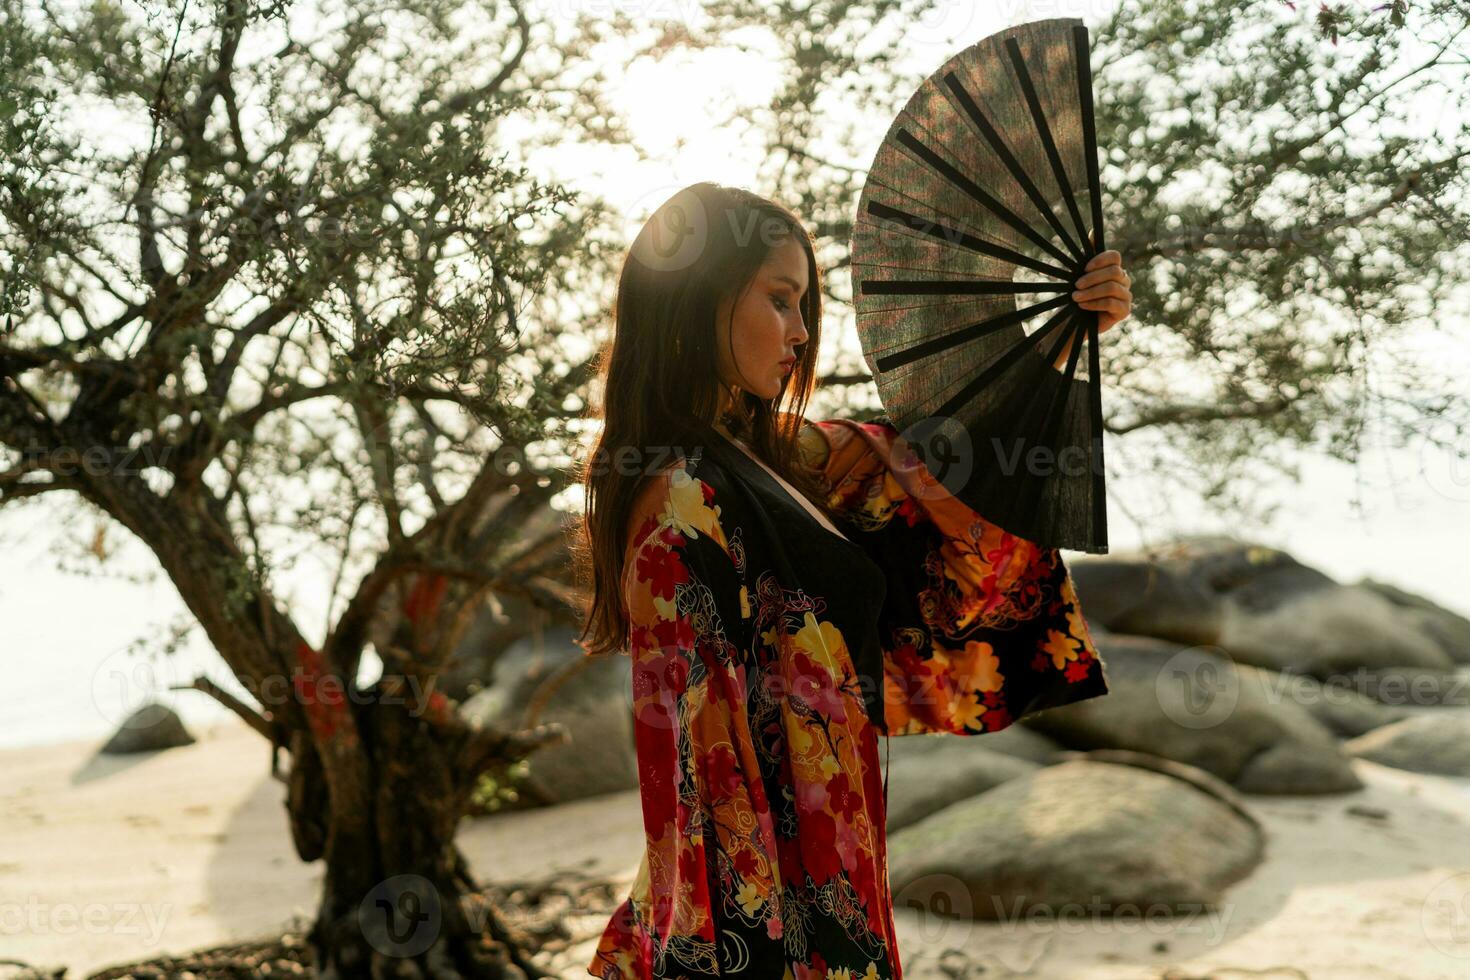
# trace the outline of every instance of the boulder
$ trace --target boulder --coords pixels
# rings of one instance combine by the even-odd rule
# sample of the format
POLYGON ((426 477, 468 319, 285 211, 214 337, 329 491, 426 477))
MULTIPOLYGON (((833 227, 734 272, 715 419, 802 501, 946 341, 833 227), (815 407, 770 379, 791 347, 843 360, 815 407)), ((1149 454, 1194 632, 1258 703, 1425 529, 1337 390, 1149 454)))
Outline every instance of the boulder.
POLYGON ((515 641, 525 639, 533 642, 537 629, 548 630, 564 624, 558 624, 547 611, 538 607, 525 597, 491 592, 480 613, 473 618, 438 677, 437 687, 450 697, 463 701, 486 687, 494 677, 497 663, 515 641))
POLYGON ((1012 916, 1070 914, 1083 907, 1103 916, 1163 909, 1193 913, 1219 904, 1225 889, 1257 867, 1264 853, 1264 834, 1225 787, 1201 772, 1186 778, 1137 765, 1078 758, 1038 769, 970 799, 952 804, 890 836, 887 863, 896 906, 919 903, 944 915, 981 920, 1011 920, 1012 916))
POLYGON ((1470 776, 1470 716, 1460 712, 1434 710, 1424 712, 1372 731, 1345 743, 1344 748, 1350 755, 1397 768, 1419 772, 1461 777, 1470 776))
POLYGON ((1288 698, 1307 711, 1339 738, 1350 738, 1412 715, 1412 709, 1385 703, 1345 682, 1345 678, 1335 678, 1328 683, 1306 675, 1285 673, 1256 669, 1270 697, 1288 698))
POLYGON ((100 748, 101 753, 115 755, 149 752, 192 744, 197 740, 187 731, 178 715, 165 705, 151 702, 141 707, 126 719, 108 741, 100 748))
POLYGON ((1049 764, 1058 760, 1064 747, 1048 736, 1022 725, 1013 724, 1001 730, 973 735, 957 735, 949 733, 916 733, 889 738, 887 749, 880 740, 880 759, 886 750, 894 760, 948 746, 958 741, 980 739, 980 747, 987 751, 1006 755, 1040 764, 1049 764))
POLYGON ((938 810, 991 789, 1005 781, 1027 774, 1039 767, 1038 763, 987 750, 982 744, 983 736, 903 736, 893 744, 909 741, 939 742, 919 751, 893 752, 888 771, 889 777, 887 827, 890 832, 909 825, 938 810))
POLYGON ((1156 637, 1190 645, 1218 644, 1224 605, 1210 589, 1143 553, 1122 554, 1105 556, 1082 556, 1069 563, 1079 601, 1089 626, 1100 625, 1108 631, 1156 637))
POLYGON ((1386 583, 1365 577, 1356 584, 1378 593, 1395 605, 1404 617, 1437 642, 1441 648, 1456 664, 1470 665, 1470 619, 1436 604, 1427 598, 1386 583))
MULTIPOLYGON (((1360 667, 1329 673, 1317 679, 1324 689, 1336 692, 1356 692, 1369 702, 1377 705, 1389 713, 1391 720, 1397 720, 1418 708, 1437 706, 1470 706, 1470 668, 1461 668, 1388 667, 1360 667)), ((1337 703, 1341 708, 1347 703, 1340 698, 1337 703)), ((1285 672, 1286 676, 1302 676, 1285 672)))
POLYGON ((555 722, 564 726, 571 741, 543 746, 529 756, 528 790, 543 803, 554 803, 636 788, 638 781, 631 712, 631 662, 625 654, 589 658, 575 641, 579 631, 567 626, 547 628, 539 645, 534 637, 516 640, 497 658, 493 682, 465 702, 460 711, 476 724, 514 730, 555 722), (533 699, 545 697, 538 714, 532 719, 533 699))
POLYGON ((1278 670, 1294 670, 1326 679, 1362 668, 1372 671, 1391 669, 1429 678, 1441 677, 1455 666, 1437 643, 1409 623, 1388 600, 1372 590, 1356 586, 1334 585, 1309 591, 1283 592, 1274 606, 1266 607, 1257 600, 1251 605, 1233 602, 1228 605, 1219 643, 1239 660, 1278 670))
POLYGON ((978 737, 982 739, 981 746, 987 750, 1042 764, 1050 764, 1058 760, 1064 747, 1053 739, 1036 730, 1021 725, 1013 724, 999 731, 984 733, 978 737))
POLYGON ((1390 599, 1381 587, 1342 584, 1279 549, 1223 535, 1188 535, 1155 549, 1106 557, 1083 557, 1070 564, 1085 616, 1114 632, 1152 636, 1191 645, 1216 645, 1228 651, 1233 659, 1274 670, 1308 674, 1325 680, 1360 668, 1405 671, 1435 682, 1457 662, 1446 649, 1458 643, 1460 618, 1405 593, 1390 599))
POLYGON ((1155 755, 1203 769, 1242 791, 1276 794, 1336 793, 1357 790, 1362 786, 1332 732, 1303 707, 1273 691, 1273 674, 1233 662, 1221 652, 1207 647, 1185 647, 1164 640, 1111 633, 1095 638, 1110 678, 1109 696, 1049 709, 1020 722, 1077 749, 1119 748, 1155 755))

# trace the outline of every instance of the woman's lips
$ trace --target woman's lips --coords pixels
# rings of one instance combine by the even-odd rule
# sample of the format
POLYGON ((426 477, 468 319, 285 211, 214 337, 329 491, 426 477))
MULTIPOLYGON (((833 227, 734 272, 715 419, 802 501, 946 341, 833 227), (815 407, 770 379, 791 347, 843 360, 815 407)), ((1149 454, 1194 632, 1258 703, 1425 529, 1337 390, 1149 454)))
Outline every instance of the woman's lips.
POLYGON ((790 372, 794 366, 795 362, 795 358, 779 362, 783 372, 790 372))

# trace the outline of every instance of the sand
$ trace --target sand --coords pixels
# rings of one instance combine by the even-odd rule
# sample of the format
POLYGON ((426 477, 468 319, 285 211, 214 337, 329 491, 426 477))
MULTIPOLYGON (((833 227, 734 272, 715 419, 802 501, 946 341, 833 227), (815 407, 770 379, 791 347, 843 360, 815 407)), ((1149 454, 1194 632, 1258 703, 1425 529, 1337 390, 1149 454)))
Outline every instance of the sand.
MULTIPOLYGON (((1328 797, 1246 797, 1268 831, 1267 858, 1252 876, 1230 890, 1218 911, 1189 919, 1120 921, 1086 914, 1062 922, 984 925, 923 915, 895 896, 905 977, 1031 977, 1085 980, 1218 977, 1403 978, 1435 980, 1470 976, 1470 781, 1410 773, 1356 760, 1365 791, 1328 797)), ((96 756, 101 740, 0 750, 0 957, 69 968, 72 976, 121 963, 261 936, 311 919, 321 878, 321 863, 302 864, 293 853, 284 811, 284 786, 269 774, 269 749, 259 736, 231 719, 201 731, 194 745, 139 757, 96 756)), ((637 866, 643 843, 637 793, 630 791, 545 809, 466 820, 459 841, 482 881, 537 880, 570 869, 615 878, 621 895, 637 866)), ((566 977, 578 977, 611 906, 569 921, 576 943, 557 963, 566 977)))

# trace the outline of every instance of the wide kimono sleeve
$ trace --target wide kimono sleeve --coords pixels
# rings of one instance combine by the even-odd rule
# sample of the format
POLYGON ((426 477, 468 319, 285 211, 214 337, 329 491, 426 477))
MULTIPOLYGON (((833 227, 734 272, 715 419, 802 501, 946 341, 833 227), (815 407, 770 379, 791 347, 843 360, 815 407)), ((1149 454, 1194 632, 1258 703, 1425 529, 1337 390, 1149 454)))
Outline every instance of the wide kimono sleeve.
POLYGON ((646 842, 645 856, 628 897, 612 915, 587 970, 598 978, 709 977, 721 975, 716 937, 732 931, 753 936, 779 935, 780 920, 773 899, 773 862, 751 825, 771 827, 769 811, 752 813, 749 799, 738 791, 741 772, 755 766, 739 687, 745 677, 733 667, 753 639, 740 570, 725 535, 711 485, 679 467, 653 478, 634 505, 621 591, 629 615, 635 745, 646 842))
POLYGON ((848 534, 886 571, 888 588, 879 622, 883 664, 884 725, 888 734, 945 733, 967 735, 997 731, 1036 711, 1107 694, 1108 683, 1069 572, 1059 552, 1007 532, 957 499, 926 469, 887 418, 864 423, 847 420, 808 421, 800 432, 803 451, 825 480, 831 502, 846 522, 848 534))

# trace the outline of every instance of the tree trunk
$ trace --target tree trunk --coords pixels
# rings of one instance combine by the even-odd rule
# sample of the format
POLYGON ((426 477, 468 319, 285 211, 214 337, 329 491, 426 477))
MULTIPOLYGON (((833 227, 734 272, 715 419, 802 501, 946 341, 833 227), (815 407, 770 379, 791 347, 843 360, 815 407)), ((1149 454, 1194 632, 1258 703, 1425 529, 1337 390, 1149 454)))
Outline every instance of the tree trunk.
POLYGON ((444 698, 433 694, 421 709, 380 683, 354 712, 370 785, 360 795, 372 802, 363 812, 323 813, 322 764, 309 737, 292 739, 303 755, 295 757, 288 801, 294 837, 304 860, 322 857, 327 867, 318 917, 308 937, 317 973, 324 978, 474 978, 522 980, 549 976, 531 964, 528 938, 512 929, 478 890, 453 839, 481 768, 472 763, 484 733, 443 722, 444 698))
MULTIPOLYGON (((385 674, 366 691, 350 683, 361 649, 361 622, 341 623, 326 651, 311 647, 250 572, 221 512, 223 505, 209 496, 175 494, 163 502, 135 477, 114 476, 89 488, 89 499, 112 514, 149 545, 225 661, 266 711, 252 724, 292 751, 287 800, 293 842, 302 861, 325 861, 324 890, 309 942, 318 975, 345 980, 403 977, 533 980, 547 975, 530 962, 530 941, 507 923, 479 893, 453 838, 481 774, 489 767, 517 761, 548 742, 567 738, 558 725, 511 733, 473 727, 460 718, 452 701, 435 689, 440 659, 432 641, 448 582, 443 575, 420 576, 408 591, 400 626, 408 656, 397 656, 394 644, 384 645, 385 674)), ((385 573, 360 608, 374 610, 393 576, 385 573)))

